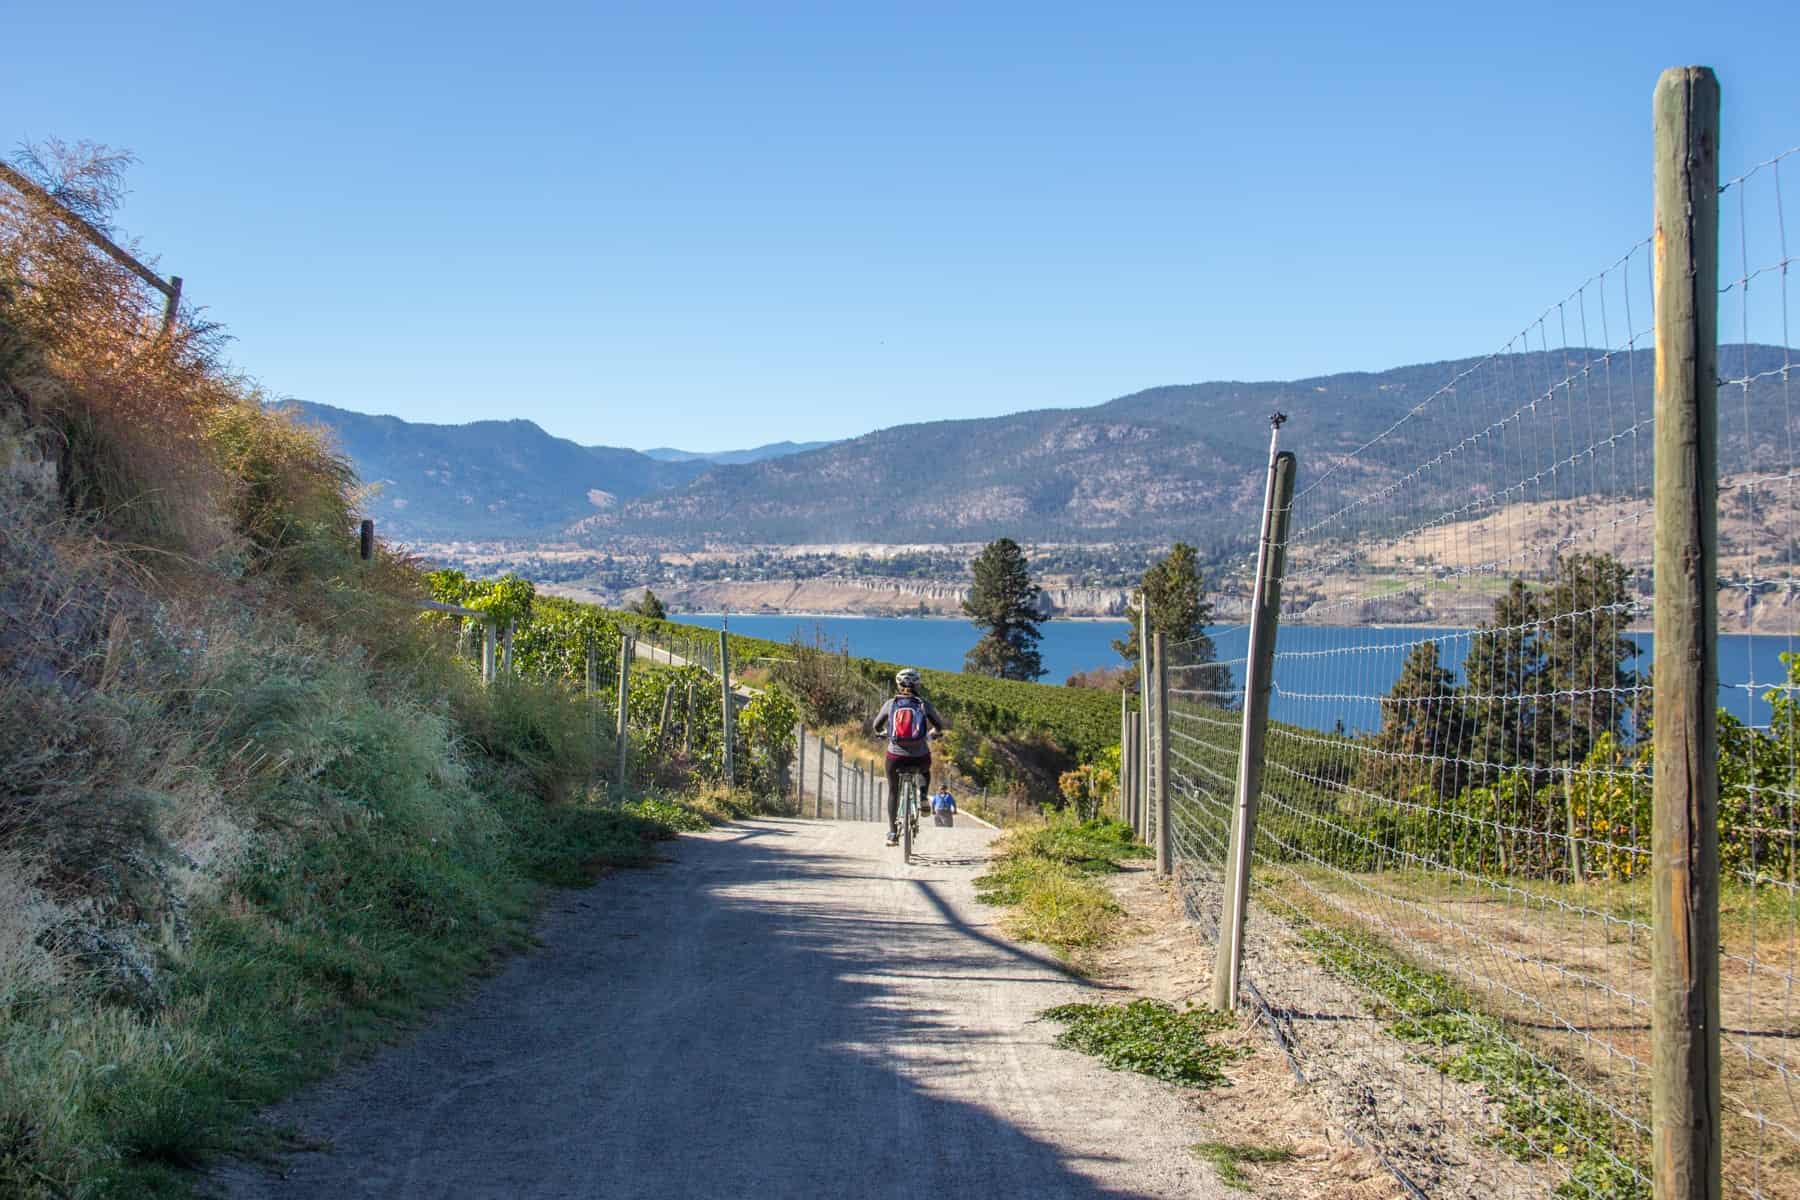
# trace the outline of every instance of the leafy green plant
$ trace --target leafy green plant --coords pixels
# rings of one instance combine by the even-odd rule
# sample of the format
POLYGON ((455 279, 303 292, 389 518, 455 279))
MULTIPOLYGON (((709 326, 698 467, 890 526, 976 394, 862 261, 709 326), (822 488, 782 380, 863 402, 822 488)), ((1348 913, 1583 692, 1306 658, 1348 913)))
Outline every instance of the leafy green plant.
POLYGON ((1302 942, 1322 961, 1390 1006, 1400 1017, 1389 1027, 1394 1036, 1422 1047, 1424 1058, 1447 1076, 1480 1086, 1498 1105, 1500 1123, 1492 1141, 1520 1160, 1550 1159, 1564 1165, 1571 1174, 1555 1192, 1570 1199, 1598 1195, 1635 1200, 1649 1195, 1646 1166, 1629 1130, 1596 1101, 1580 1092, 1566 1073, 1555 1068, 1504 1022, 1481 1011, 1467 991, 1447 976, 1412 963, 1372 936, 1314 923, 1302 931, 1302 942))
POLYGON ((1223 1068, 1247 1055, 1247 1049, 1219 1044, 1208 1038, 1235 1023, 1230 1015, 1209 1009, 1178 1010, 1163 1001, 1142 998, 1120 1005, 1080 1003, 1057 1006, 1043 1011, 1042 1017, 1066 1025, 1056 1044, 1095 1056, 1114 1070, 1130 1070, 1169 1082, 1192 1087, 1216 1087, 1230 1084, 1223 1068))
POLYGON ((1291 1161, 1294 1156, 1292 1150, 1282 1147, 1244 1143, 1206 1142, 1189 1147, 1196 1155, 1213 1166, 1222 1184, 1238 1190, 1249 1190, 1249 1180, 1241 1169, 1244 1164, 1266 1165, 1291 1161))

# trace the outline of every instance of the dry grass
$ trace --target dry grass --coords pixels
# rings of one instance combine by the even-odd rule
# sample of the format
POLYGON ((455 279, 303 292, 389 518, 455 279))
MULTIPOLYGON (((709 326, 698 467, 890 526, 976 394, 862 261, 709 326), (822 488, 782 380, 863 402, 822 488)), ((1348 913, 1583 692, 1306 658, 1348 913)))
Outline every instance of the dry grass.
MULTIPOLYGON (((1286 902, 1341 927, 1363 932, 1464 989, 1485 1013, 1507 1023, 1508 1035, 1568 1074, 1574 1086, 1608 1107, 1647 1122, 1650 1060, 1650 994, 1649 897, 1646 884, 1531 884, 1528 894, 1500 883, 1487 887, 1408 872, 1357 875, 1283 867, 1268 878, 1286 902)), ((1800 1073, 1800 1012, 1794 997, 1795 964, 1800 962, 1800 901, 1783 887, 1726 889, 1723 899, 1720 995, 1723 1024, 1723 1110, 1727 1186, 1753 1186, 1769 1200, 1800 1200, 1800 1108, 1793 1088, 1800 1073)))

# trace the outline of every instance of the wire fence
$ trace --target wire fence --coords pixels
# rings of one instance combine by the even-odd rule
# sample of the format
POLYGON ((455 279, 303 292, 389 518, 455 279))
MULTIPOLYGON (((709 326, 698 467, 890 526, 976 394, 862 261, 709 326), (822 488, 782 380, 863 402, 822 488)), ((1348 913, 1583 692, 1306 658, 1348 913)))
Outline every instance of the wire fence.
MULTIPOLYGON (((1548 309, 1490 356, 1448 366, 1444 380, 1361 445, 1308 444, 1304 413, 1295 422, 1302 478, 1288 514, 1281 620, 1255 830, 1242 981, 1276 1036, 1354 1134, 1378 1151, 1410 1190, 1431 1195, 1649 1196, 1652 1131, 1651 656, 1655 579, 1653 249, 1646 238, 1548 309)), ((1786 183, 1799 159, 1790 151, 1722 185, 1718 439, 1720 1000, 1725 1191, 1760 1198, 1800 1198, 1800 896, 1800 721, 1789 664, 1800 616, 1800 520, 1786 183)), ((1206 933, 1219 936, 1245 719, 1249 629, 1235 627, 1171 649, 1168 743, 1173 868, 1189 911, 1206 933)))

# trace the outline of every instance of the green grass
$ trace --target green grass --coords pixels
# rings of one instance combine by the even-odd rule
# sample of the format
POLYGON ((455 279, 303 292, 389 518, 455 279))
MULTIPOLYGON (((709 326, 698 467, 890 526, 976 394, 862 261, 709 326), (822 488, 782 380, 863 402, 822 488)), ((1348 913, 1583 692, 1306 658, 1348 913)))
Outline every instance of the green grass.
POLYGON ((1111 1005, 1082 1003, 1057 1006, 1043 1011, 1042 1017, 1066 1025, 1056 1044, 1098 1057, 1112 1070, 1129 1070, 1182 1086, 1208 1088, 1230 1084, 1223 1068, 1246 1055, 1244 1048, 1221 1045, 1208 1039, 1211 1035, 1235 1024, 1231 1015, 1208 1009, 1181 1011, 1162 1001, 1141 998, 1125 1004, 1111 1005))
POLYGON ((1294 1156, 1289 1148, 1245 1143, 1205 1142, 1190 1147, 1193 1153, 1213 1166, 1221 1182, 1237 1190, 1249 1190, 1249 1180, 1241 1169, 1244 1164, 1273 1164, 1291 1161, 1294 1156))
MULTIPOLYGON (((148 803, 156 823, 209 830, 239 848, 205 870, 172 865, 134 881, 126 870, 161 853, 154 828, 133 828, 84 851, 132 887, 101 891, 102 903, 138 905, 135 923, 108 922, 106 909, 65 906, 58 930, 89 929, 141 960, 151 984, 128 996, 103 983, 91 950, 63 950, 59 986, 0 995, 0 1196, 32 1197, 188 1196, 195 1183, 194 1167, 220 1151, 249 1147, 248 1116, 370 1047, 450 997, 503 952, 530 944, 530 920, 546 887, 587 884, 601 870, 650 864, 674 829, 656 814, 620 811, 574 785, 592 766, 567 734, 572 705, 518 686, 388 676, 301 628, 242 625, 219 629, 175 672, 152 676, 163 692, 93 699, 110 705, 122 744, 159 747, 148 803), (171 870, 196 880, 177 889, 171 870)), ((142 795, 144 768, 133 758, 109 766, 93 753, 61 760, 57 775, 83 799, 70 813, 105 831, 110 795, 142 795)))
POLYGON ((1039 825, 1025 826, 1005 834, 991 868, 975 882, 979 899, 1010 909, 1005 926, 1011 936, 1048 945, 1065 954, 1100 946, 1112 935, 1124 915, 1120 907, 1096 877, 1118 871, 1123 860, 1150 856, 1150 850, 1133 841, 1129 827, 1110 819, 1079 823, 1062 817, 1039 825))
POLYGON ((1302 940, 1312 953, 1335 971, 1377 996, 1397 1017, 1390 1026, 1391 1034, 1420 1048, 1420 1056, 1451 1078, 1480 1086, 1498 1107, 1499 1123, 1491 1142, 1522 1161, 1553 1160, 1571 1173, 1555 1193, 1568 1198, 1603 1196, 1620 1200, 1639 1200, 1649 1195, 1647 1162, 1633 1132, 1549 1065, 1499 1019, 1482 1012, 1465 989, 1446 975, 1419 967, 1371 936, 1315 923, 1302 931, 1302 940))
POLYGON ((696 808, 674 799, 655 797, 648 797, 623 804, 624 810, 636 816, 659 823, 674 831, 683 832, 698 832, 711 828, 712 822, 696 808))

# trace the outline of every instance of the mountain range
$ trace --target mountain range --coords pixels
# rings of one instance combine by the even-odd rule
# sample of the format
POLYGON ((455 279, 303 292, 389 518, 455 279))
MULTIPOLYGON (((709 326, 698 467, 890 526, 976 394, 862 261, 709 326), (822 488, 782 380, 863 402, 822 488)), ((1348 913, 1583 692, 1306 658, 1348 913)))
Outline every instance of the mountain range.
MULTIPOLYGON (((1260 504, 1272 411, 1288 414, 1283 443, 1300 453, 1300 487, 1322 487, 1312 502, 1400 493, 1419 465, 1453 447, 1455 474, 1433 480, 1475 494, 1549 473, 1560 486, 1585 487, 1563 458, 1615 430, 1648 428, 1653 355, 1574 349, 1426 364, 1281 382, 1218 382, 1151 388, 1089 408, 1036 410, 1003 416, 913 424, 743 462, 669 461, 631 450, 578 446, 521 419, 436 427, 302 403, 300 416, 332 430, 364 479, 380 486, 368 506, 389 535, 409 540, 574 539, 596 546, 844 542, 968 542, 1006 534, 1022 541, 1242 541, 1260 504), (1377 437, 1376 452, 1357 452, 1377 437)), ((1779 388, 1794 352, 1771 346, 1721 347, 1720 358, 1750 380, 1745 389, 1721 388, 1721 404, 1783 416, 1757 422, 1759 445, 1789 420, 1779 388)), ((1736 470, 1756 454, 1741 420, 1721 420, 1721 471, 1736 470)), ((1605 443, 1616 475, 1621 454, 1648 460, 1649 435, 1605 443)))
POLYGON ((642 452, 646 456, 661 462, 687 462, 700 461, 722 465, 746 464, 821 448, 833 444, 825 441, 798 443, 791 441, 782 441, 744 450, 713 452, 692 452, 666 447, 651 448, 642 452))

